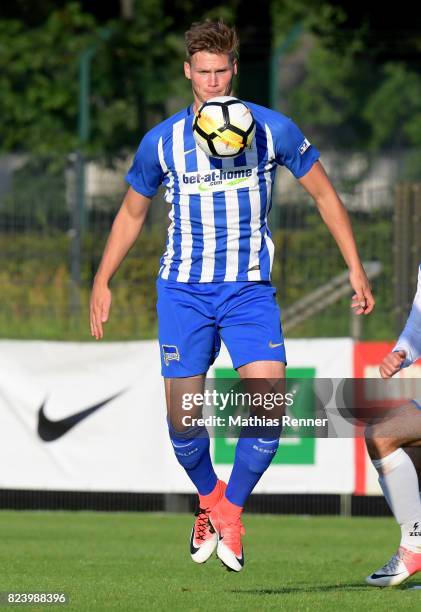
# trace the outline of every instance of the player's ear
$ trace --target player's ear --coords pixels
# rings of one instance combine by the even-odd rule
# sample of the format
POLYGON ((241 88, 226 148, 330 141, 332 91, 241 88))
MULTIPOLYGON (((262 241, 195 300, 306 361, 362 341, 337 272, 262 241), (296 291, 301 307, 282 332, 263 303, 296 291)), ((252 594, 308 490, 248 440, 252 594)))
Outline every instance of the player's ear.
POLYGON ((186 78, 190 80, 191 80, 191 66, 189 62, 185 60, 184 65, 184 73, 186 78))
POLYGON ((233 63, 233 74, 236 75, 237 75, 238 70, 238 66, 237 59, 234 58, 233 63))

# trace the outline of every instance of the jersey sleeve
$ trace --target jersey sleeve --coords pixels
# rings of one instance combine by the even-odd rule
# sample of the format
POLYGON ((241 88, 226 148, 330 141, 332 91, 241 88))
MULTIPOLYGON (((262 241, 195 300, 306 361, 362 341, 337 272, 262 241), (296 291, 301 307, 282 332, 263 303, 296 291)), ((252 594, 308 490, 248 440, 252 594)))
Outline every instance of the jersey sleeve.
POLYGON ((154 136, 153 131, 149 131, 143 138, 134 157, 131 167, 126 175, 125 179, 136 192, 149 198, 154 196, 163 179, 164 175, 159 158, 158 149, 158 139, 154 136))
POLYGON ((420 264, 418 275, 418 285, 412 308, 405 326, 392 352, 402 350, 406 352, 406 358, 402 366, 403 367, 407 367, 421 357, 421 266, 420 264))
POLYGON ((291 119, 286 118, 275 133, 276 134, 274 144, 276 161, 280 165, 287 167, 297 179, 302 178, 311 168, 315 162, 319 159, 320 155, 319 151, 311 144, 298 127, 291 119))

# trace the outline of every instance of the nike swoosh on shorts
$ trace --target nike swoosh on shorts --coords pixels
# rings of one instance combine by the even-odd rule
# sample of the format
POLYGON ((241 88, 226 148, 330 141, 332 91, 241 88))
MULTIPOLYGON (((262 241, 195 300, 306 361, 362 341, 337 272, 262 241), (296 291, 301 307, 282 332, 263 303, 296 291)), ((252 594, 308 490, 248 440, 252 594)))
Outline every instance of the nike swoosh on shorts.
POLYGON ((279 343, 274 343, 271 341, 269 341, 269 348, 274 348, 282 346, 284 344, 283 342, 279 343))

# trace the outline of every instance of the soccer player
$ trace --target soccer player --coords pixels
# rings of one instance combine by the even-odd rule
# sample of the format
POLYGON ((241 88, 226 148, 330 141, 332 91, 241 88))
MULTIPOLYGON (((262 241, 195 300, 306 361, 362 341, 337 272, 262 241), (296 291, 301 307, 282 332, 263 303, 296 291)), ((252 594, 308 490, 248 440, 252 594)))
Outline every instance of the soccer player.
MULTIPOLYGON (((377 418, 374 423, 366 428, 366 443, 373 464, 379 474, 379 483, 390 508, 401 529, 401 539, 399 549, 384 566, 366 578, 368 584, 381 587, 399 585, 410 576, 421 570, 421 502, 419 492, 418 476, 413 462, 402 447, 421 447, 421 397, 402 407, 388 412, 384 419, 377 418)), ((406 324, 393 350, 383 360, 379 368, 382 379, 390 378, 402 368, 410 365, 421 356, 421 264, 418 275, 418 285, 412 308, 406 324)))
POLYGON ((358 254, 348 215, 319 161, 319 154, 289 117, 252 103, 248 103, 257 125, 252 148, 234 159, 219 159, 207 156, 195 143, 192 131, 193 116, 202 103, 211 98, 230 94, 237 69, 238 40, 235 30, 220 22, 195 23, 185 35, 186 48, 185 75, 191 82, 194 103, 153 128, 143 137, 126 178, 130 186, 115 220, 93 285, 90 313, 92 335, 99 339, 103 337, 103 326, 109 315, 111 294, 108 283, 142 229, 152 199, 161 183, 166 187, 166 199, 171 205, 166 251, 162 257, 157 282, 157 307, 162 369, 166 391, 169 433, 176 457, 198 491, 199 505, 190 540, 191 557, 195 562, 204 563, 217 547, 217 555, 229 569, 240 571, 244 564, 241 515, 246 501, 277 451, 280 436, 254 437, 241 436, 237 444, 233 469, 227 484, 218 479, 211 461, 207 431, 200 427, 182 428, 174 404, 180 385, 191 393, 202 392, 206 374, 218 353, 222 339, 228 348, 234 367, 242 379, 282 380, 285 375, 286 356, 275 289, 270 282, 274 248, 267 222, 277 164, 286 166, 313 197, 323 219, 336 241, 348 267, 357 314, 369 314, 374 306, 374 299, 358 254), (250 169, 248 182, 223 181, 205 191, 200 189, 199 175, 214 169, 250 169))

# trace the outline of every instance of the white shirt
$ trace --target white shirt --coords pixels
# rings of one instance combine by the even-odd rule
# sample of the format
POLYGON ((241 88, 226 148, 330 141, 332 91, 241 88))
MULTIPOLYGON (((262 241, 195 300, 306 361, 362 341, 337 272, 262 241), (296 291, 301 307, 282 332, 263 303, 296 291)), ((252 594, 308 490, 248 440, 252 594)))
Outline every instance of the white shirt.
POLYGON ((416 294, 413 303, 412 308, 404 328, 392 352, 402 350, 406 352, 406 357, 405 361, 402 365, 402 367, 407 367, 421 357, 421 266, 420 264, 418 274, 418 281, 416 294))

